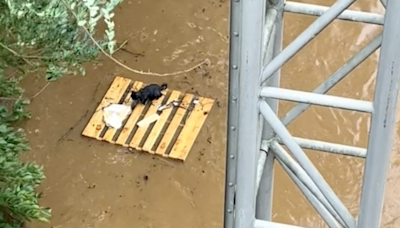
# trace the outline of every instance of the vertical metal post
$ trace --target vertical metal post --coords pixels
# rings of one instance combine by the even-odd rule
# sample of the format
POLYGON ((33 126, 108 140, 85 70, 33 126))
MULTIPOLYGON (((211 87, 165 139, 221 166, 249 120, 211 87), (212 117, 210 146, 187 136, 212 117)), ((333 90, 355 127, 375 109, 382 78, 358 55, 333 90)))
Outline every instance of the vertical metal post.
POLYGON ((235 208, 234 228, 248 228, 252 226, 255 218, 255 196, 257 164, 261 141, 261 128, 260 124, 261 120, 258 108, 261 67, 262 67, 262 48, 265 7, 265 1, 253 0, 248 0, 240 1, 240 6, 237 6, 239 0, 235 0, 231 3, 236 7, 240 7, 240 20, 241 32, 239 33, 240 41, 240 62, 232 62, 233 70, 239 71, 238 101, 239 111, 238 109, 239 117, 237 126, 232 125, 230 130, 236 130, 239 136, 237 143, 238 154, 237 159, 235 208))
MULTIPOLYGON (((271 220, 274 155, 268 146, 279 147, 275 133, 286 144, 308 178, 299 175, 289 167, 297 162, 289 162, 279 156, 279 151, 275 154, 284 168, 322 216, 330 227, 342 225, 352 228, 356 226, 354 219, 318 173, 300 148, 297 141, 292 139, 285 127, 310 105, 299 105, 288 113, 283 119, 283 125, 277 117, 278 101, 270 99, 263 101, 259 98, 259 86, 266 82, 270 97, 282 99, 282 89, 278 90, 280 75, 279 68, 294 55, 355 0, 339 0, 298 37, 285 50, 281 51, 283 22, 279 4, 283 5, 284 0, 268 0, 270 12, 265 15, 267 1, 251 0, 231 0, 230 46, 228 138, 226 175, 225 215, 224 228, 275 227, 293 227, 261 220, 271 220), (259 156, 261 136, 264 140, 261 149, 268 151, 268 156, 259 156), (260 118, 260 111, 269 123, 264 124, 260 118), (269 63, 265 69, 261 70, 265 62, 269 63), (264 16, 270 17, 264 22, 264 16)), ((378 37, 313 92, 318 93, 325 93, 360 63, 383 42, 381 52, 373 105, 367 111, 373 111, 368 149, 366 160, 361 199, 360 213, 357 227, 379 228, 381 216, 386 173, 389 163, 400 77, 400 59, 396 58, 400 50, 400 24, 397 19, 395 13, 400 11, 400 2, 396 0, 380 0, 384 6, 389 5, 385 17, 383 35, 378 37)), ((337 151, 345 150, 337 145, 319 143, 309 140, 308 145, 316 147, 335 147, 337 151)), ((350 20, 356 20, 357 12, 347 11, 350 20)), ((376 17, 376 23, 382 23, 382 17, 376 17)), ((312 103, 327 104, 316 100, 311 99, 312 103)), ((360 157, 365 152, 359 149, 357 153, 360 157)), ((302 98, 318 97, 305 94, 302 98)), ((291 96, 299 94, 292 91, 291 96)), ((334 98, 336 102, 341 100, 334 98)))
POLYGON ((230 41, 229 68, 228 111, 227 147, 226 158, 225 190, 224 227, 227 228, 234 228, 234 217, 235 207, 234 203, 235 199, 236 171, 238 147, 238 133, 237 128, 239 117, 239 107, 238 103, 239 89, 239 76, 238 65, 240 58, 240 37, 241 33, 240 16, 241 16, 240 5, 239 1, 232 0, 230 10, 230 41))
MULTIPOLYGON (((262 149, 268 152, 261 179, 257 195, 256 210, 256 218, 271 221, 272 213, 273 198, 274 164, 275 157, 273 153, 267 146, 263 146, 264 142, 262 145, 262 149)), ((280 53, 282 48, 283 24, 283 0, 278 0, 278 2, 272 7, 267 10, 266 19, 265 37, 264 37, 268 51, 272 50, 271 55, 265 55, 264 64, 265 66, 272 58, 280 53), (277 5, 281 7, 276 7, 277 5)), ((263 133, 262 138, 265 140, 269 140, 274 136, 274 132, 268 123, 264 122, 263 127, 263 133)), ((265 84, 269 86, 279 87, 280 81, 280 68, 265 84)), ((278 100, 274 99, 267 99, 267 102, 276 113, 278 112, 278 100)))
POLYGON ((400 12, 400 1, 396 0, 386 0, 387 4, 383 32, 382 43, 381 47, 374 99, 374 110, 372 115, 368 149, 365 165, 361 199, 360 211, 358 223, 358 228, 376 228, 380 227, 380 223, 384 194, 387 170, 388 169, 392 147, 393 135, 395 124, 396 106, 397 102, 400 78, 400 60, 399 56, 400 50, 400 22, 398 18, 398 12, 400 12))

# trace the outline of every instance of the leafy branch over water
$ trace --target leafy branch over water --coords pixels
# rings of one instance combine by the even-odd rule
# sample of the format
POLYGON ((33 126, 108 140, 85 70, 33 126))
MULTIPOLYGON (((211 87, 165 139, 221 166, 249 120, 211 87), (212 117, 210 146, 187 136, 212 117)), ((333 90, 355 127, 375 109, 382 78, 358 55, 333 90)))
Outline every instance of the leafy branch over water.
POLYGON ((115 49, 115 35, 113 17, 113 10, 123 0, 111 0, 107 2, 98 0, 6 0, 0 2, 0 142, 0 227, 9 228, 21 228, 25 222, 35 220, 45 222, 49 221, 51 214, 50 208, 44 208, 38 204, 41 194, 34 190, 45 178, 42 167, 33 163, 25 163, 20 160, 20 155, 30 149, 23 130, 14 127, 15 123, 29 117, 29 113, 24 109, 30 102, 22 98, 23 91, 19 85, 24 75, 43 71, 47 80, 54 81, 67 74, 86 75, 82 64, 89 61, 96 60, 102 50, 111 55, 115 49), (103 39, 93 41, 97 31, 96 26, 101 19, 105 20, 106 26, 103 39))

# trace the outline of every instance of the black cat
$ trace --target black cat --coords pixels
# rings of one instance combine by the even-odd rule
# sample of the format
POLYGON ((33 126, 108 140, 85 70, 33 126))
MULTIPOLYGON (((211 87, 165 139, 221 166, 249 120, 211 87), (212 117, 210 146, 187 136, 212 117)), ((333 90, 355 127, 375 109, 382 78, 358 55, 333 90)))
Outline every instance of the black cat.
POLYGON ((166 89, 167 89, 167 84, 165 83, 160 86, 156 84, 152 84, 148 85, 136 92, 132 91, 131 96, 132 100, 135 101, 139 102, 143 104, 146 104, 146 102, 156 100, 160 98, 163 94, 161 92, 166 89))

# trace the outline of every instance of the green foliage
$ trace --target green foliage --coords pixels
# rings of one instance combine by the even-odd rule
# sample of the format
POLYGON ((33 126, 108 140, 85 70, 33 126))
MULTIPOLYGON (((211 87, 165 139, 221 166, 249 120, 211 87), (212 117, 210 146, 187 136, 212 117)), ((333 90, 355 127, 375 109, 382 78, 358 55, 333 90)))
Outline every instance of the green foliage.
POLYGON ((34 68, 40 67, 44 67, 48 70, 46 76, 48 80, 55 80, 61 76, 67 74, 84 74, 85 70, 82 66, 83 63, 94 59, 98 56, 100 51, 91 39, 95 34, 95 28, 100 19, 103 18, 107 26, 105 33, 105 41, 98 41, 102 48, 111 53, 115 50, 115 40, 114 23, 111 21, 114 15, 111 11, 123 0, 112 0, 103 3, 98 0, 34 0, 30 1, 22 0, 9 0, 0 2, 0 30, 2 33, 0 36, 0 42, 9 49, 8 52, 14 52, 14 58, 6 59, 6 65, 19 66, 22 61, 34 68), (81 28, 85 26, 87 30, 81 28))
POLYGON ((51 212, 49 208, 39 206, 40 193, 36 193, 35 189, 45 178, 42 167, 32 163, 25 163, 20 160, 20 155, 30 149, 22 129, 16 129, 13 125, 18 121, 29 118, 29 113, 24 110, 29 101, 22 98, 23 92, 19 85, 21 80, 25 74, 44 69, 46 80, 53 81, 67 74, 86 74, 82 64, 92 60, 96 60, 101 51, 99 47, 109 54, 114 52, 116 43, 112 10, 123 0, 52 0, 6 0, 0 2, 0 158, 0 228, 21 228, 24 222, 35 220, 45 222, 49 221, 51 212), (106 26, 103 40, 95 40, 96 26, 102 18, 106 26))

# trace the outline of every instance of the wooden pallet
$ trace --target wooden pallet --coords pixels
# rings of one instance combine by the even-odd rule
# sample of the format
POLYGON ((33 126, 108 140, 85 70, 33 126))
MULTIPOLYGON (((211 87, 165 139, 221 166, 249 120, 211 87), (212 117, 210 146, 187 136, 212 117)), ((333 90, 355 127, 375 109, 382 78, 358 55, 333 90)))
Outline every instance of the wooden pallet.
POLYGON ((131 104, 130 91, 136 91, 145 86, 144 82, 136 81, 134 82, 129 79, 121 77, 116 77, 89 121, 82 133, 82 135, 115 144, 141 151, 181 160, 186 159, 213 105, 214 100, 202 97, 197 97, 193 94, 185 93, 175 90, 166 90, 161 98, 145 106, 140 104, 135 107, 130 115, 124 122, 124 126, 118 130, 106 127, 103 118, 103 108, 111 104, 131 104), (160 115, 159 120, 149 126, 139 128, 136 124, 142 119, 156 113, 160 115), (173 107, 163 110, 161 113, 157 111, 157 107, 171 102, 175 100, 181 100, 179 107, 173 107), (198 104, 193 103, 194 98, 198 100, 198 104))

